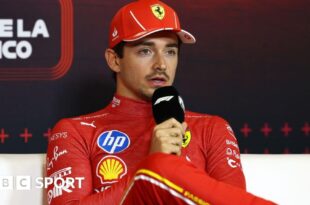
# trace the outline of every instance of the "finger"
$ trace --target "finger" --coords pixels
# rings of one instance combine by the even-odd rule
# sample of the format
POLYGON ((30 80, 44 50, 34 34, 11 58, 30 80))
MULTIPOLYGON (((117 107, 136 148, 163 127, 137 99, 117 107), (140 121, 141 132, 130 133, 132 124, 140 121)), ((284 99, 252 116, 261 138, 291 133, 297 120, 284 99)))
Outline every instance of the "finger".
POLYGON ((169 136, 174 137, 178 137, 182 138, 183 134, 182 130, 181 130, 178 128, 169 128, 171 129, 167 129, 163 130, 167 132, 168 134, 169 132, 169 136))
POLYGON ((183 135, 181 130, 177 128, 171 128, 169 129, 163 129, 157 130, 154 134, 155 138, 157 138, 161 140, 159 141, 164 141, 162 142, 169 140, 168 138, 178 138, 178 140, 182 140, 184 135, 183 135))
POLYGON ((173 144, 165 144, 165 146, 163 146, 163 151, 164 153, 173 154, 180 155, 181 153, 181 147, 177 145, 173 144))
POLYGON ((154 131, 154 137, 158 139, 159 141, 164 142, 168 141, 169 139, 169 138, 173 137, 171 136, 175 134, 173 132, 172 134, 169 130, 165 129, 161 129, 154 131))
MULTIPOLYGON (((158 137, 164 136, 163 137, 165 136, 178 137, 183 137, 185 134, 185 130, 182 128, 178 127, 162 128, 162 126, 157 126, 159 127, 155 127, 153 131, 153 137, 154 135, 158 137)), ((181 127, 183 126, 180 123, 181 127)))
POLYGON ((182 143, 183 137, 182 133, 181 132, 178 128, 172 128, 168 129, 163 129, 159 130, 154 134, 153 139, 159 141, 161 143, 178 143, 178 144, 182 143))
POLYGON ((188 126, 189 125, 185 122, 183 122, 182 125, 182 127, 184 131, 185 132, 188 126))
POLYGON ((161 129, 174 128, 178 128, 182 130, 183 130, 182 124, 175 119, 173 118, 171 118, 167 120, 157 125, 156 125, 154 129, 161 129))
POLYGON ((181 137, 168 137, 170 138, 166 139, 166 143, 173 144, 179 146, 183 145, 182 144, 182 142, 183 138, 181 137))

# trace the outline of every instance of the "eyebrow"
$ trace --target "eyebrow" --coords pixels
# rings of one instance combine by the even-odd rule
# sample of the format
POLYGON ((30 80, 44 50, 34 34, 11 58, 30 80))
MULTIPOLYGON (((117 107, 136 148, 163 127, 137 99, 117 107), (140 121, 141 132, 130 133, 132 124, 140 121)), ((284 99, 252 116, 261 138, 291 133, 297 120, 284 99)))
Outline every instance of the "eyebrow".
MULTIPOLYGON (((143 42, 138 42, 130 43, 129 45, 130 47, 143 46, 155 46, 155 43, 153 42, 145 41, 141 41, 143 42)), ((167 44, 166 47, 174 47, 178 48, 179 47, 177 43, 169 43, 171 44, 167 44)))

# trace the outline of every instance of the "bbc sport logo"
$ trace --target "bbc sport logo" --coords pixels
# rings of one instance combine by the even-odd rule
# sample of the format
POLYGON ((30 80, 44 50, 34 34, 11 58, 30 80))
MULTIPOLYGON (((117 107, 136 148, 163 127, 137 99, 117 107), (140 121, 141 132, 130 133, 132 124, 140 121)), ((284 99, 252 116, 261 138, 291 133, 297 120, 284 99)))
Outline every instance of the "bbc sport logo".
POLYGON ((37 189, 46 189, 50 186, 53 185, 55 188, 63 190, 67 190, 72 188, 76 188, 81 189, 82 187, 82 183, 85 179, 85 177, 66 177, 65 179, 60 177, 41 177, 21 176, 0 176, 0 190, 30 190, 34 188, 37 189))

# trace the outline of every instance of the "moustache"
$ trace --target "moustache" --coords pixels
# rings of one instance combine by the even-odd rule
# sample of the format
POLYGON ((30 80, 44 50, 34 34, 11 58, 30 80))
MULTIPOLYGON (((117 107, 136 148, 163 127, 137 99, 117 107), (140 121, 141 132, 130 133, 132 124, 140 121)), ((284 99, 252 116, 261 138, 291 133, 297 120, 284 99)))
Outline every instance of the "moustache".
POLYGON ((164 71, 155 71, 155 72, 150 74, 146 76, 146 79, 150 80, 151 79, 155 77, 161 77, 166 78, 164 79, 168 81, 170 78, 168 74, 164 71))

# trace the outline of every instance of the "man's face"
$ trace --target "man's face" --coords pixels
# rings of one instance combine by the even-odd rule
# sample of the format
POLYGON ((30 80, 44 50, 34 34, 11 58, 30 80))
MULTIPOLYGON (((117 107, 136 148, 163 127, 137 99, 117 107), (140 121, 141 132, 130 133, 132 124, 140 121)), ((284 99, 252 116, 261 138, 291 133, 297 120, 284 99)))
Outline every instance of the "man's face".
POLYGON ((128 43, 124 46, 123 57, 119 62, 119 71, 116 75, 117 79, 117 93, 123 96, 135 99, 150 100, 156 88, 172 85, 175 77, 175 74, 178 61, 178 39, 175 33, 171 32, 158 32, 137 41, 128 43))

